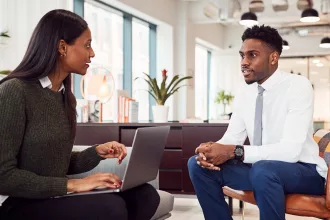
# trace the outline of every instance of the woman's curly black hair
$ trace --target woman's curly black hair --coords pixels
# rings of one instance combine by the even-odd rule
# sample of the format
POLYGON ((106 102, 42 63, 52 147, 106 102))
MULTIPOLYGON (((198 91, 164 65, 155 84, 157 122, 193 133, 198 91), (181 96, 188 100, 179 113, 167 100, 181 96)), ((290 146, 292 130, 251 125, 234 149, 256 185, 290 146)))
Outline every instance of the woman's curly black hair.
POLYGON ((255 25, 255 26, 246 29, 242 36, 242 40, 243 42, 248 39, 257 39, 262 41, 268 45, 270 47, 275 50, 281 55, 282 49, 283 40, 276 29, 269 26, 263 26, 265 25, 259 26, 255 25))

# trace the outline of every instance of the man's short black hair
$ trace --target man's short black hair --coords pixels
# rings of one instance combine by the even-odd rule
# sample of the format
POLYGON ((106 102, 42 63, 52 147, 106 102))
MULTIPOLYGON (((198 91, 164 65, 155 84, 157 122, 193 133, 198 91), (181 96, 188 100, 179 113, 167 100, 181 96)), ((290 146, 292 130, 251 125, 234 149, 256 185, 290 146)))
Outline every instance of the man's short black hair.
POLYGON ((259 26, 256 25, 251 28, 247 28, 245 31, 242 36, 242 40, 243 42, 248 39, 257 39, 262 41, 275 50, 280 54, 281 54, 282 50, 283 40, 276 29, 269 26, 263 26, 265 25, 259 26))

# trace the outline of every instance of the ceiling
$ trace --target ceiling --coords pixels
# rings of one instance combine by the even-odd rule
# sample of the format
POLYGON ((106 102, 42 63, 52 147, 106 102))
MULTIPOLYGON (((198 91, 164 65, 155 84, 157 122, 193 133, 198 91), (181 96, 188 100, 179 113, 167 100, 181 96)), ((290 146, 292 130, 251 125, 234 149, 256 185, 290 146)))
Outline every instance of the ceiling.
MULTIPOLYGON (((299 20, 301 16, 302 12, 302 11, 297 8, 297 4, 298 0, 287 0, 288 4, 288 8, 287 11, 283 11, 275 12, 273 9, 272 3, 274 2, 278 2, 278 0, 277 1, 271 0, 263 0, 265 7, 264 11, 260 13, 257 13, 258 19, 260 22, 265 24, 272 25, 282 25, 292 23, 297 23, 302 24, 299 20)), ((313 8, 317 10, 318 11, 322 21, 329 21, 329 19, 326 15, 322 15, 321 12, 321 4, 322 0, 313 0, 313 8)), ((241 0, 242 10, 247 11, 249 6, 250 0, 241 0)))
MULTIPOLYGON (((190 18, 193 22, 198 23, 221 23, 225 25, 238 25, 238 23, 242 14, 249 11, 249 5, 252 0, 180 0, 182 1, 189 2, 190 12, 190 18), (205 8, 212 13, 218 12, 216 16, 205 16, 205 8), (233 11, 234 7, 236 10, 233 11)), ((297 8, 297 4, 298 0, 287 0, 288 4, 288 9, 285 11, 279 11, 277 12, 273 10, 273 3, 275 3, 284 0, 263 0, 264 6, 264 11, 257 13, 259 24, 264 24, 279 28, 281 27, 296 26, 303 25, 299 20, 301 16, 302 11, 297 8)), ((330 12, 330 0, 310 0, 313 4, 313 8, 319 12, 321 20, 319 23, 319 25, 329 24, 330 19, 330 15, 323 15, 321 12, 321 2, 326 1, 329 3, 327 8, 330 12)), ((309 24, 310 25, 315 26, 317 23, 309 24)))

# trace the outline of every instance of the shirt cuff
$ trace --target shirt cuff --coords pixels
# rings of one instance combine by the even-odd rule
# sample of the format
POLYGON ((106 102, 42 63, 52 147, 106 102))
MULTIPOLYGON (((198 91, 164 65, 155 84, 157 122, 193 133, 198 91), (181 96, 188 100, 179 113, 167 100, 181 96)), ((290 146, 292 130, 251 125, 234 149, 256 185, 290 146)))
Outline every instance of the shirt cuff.
POLYGON ((258 151, 258 147, 256 146, 244 145, 244 161, 242 162, 247 163, 251 163, 251 164, 256 162, 260 160, 259 152, 258 151))

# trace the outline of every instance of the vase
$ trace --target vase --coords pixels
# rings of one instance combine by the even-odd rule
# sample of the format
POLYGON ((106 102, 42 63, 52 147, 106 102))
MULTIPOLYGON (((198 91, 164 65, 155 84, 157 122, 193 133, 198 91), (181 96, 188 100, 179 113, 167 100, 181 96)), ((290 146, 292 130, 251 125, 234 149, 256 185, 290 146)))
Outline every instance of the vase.
POLYGON ((156 122, 161 123, 168 122, 168 114, 169 108, 168 106, 160 105, 154 105, 156 106, 152 106, 153 117, 153 121, 156 122))

